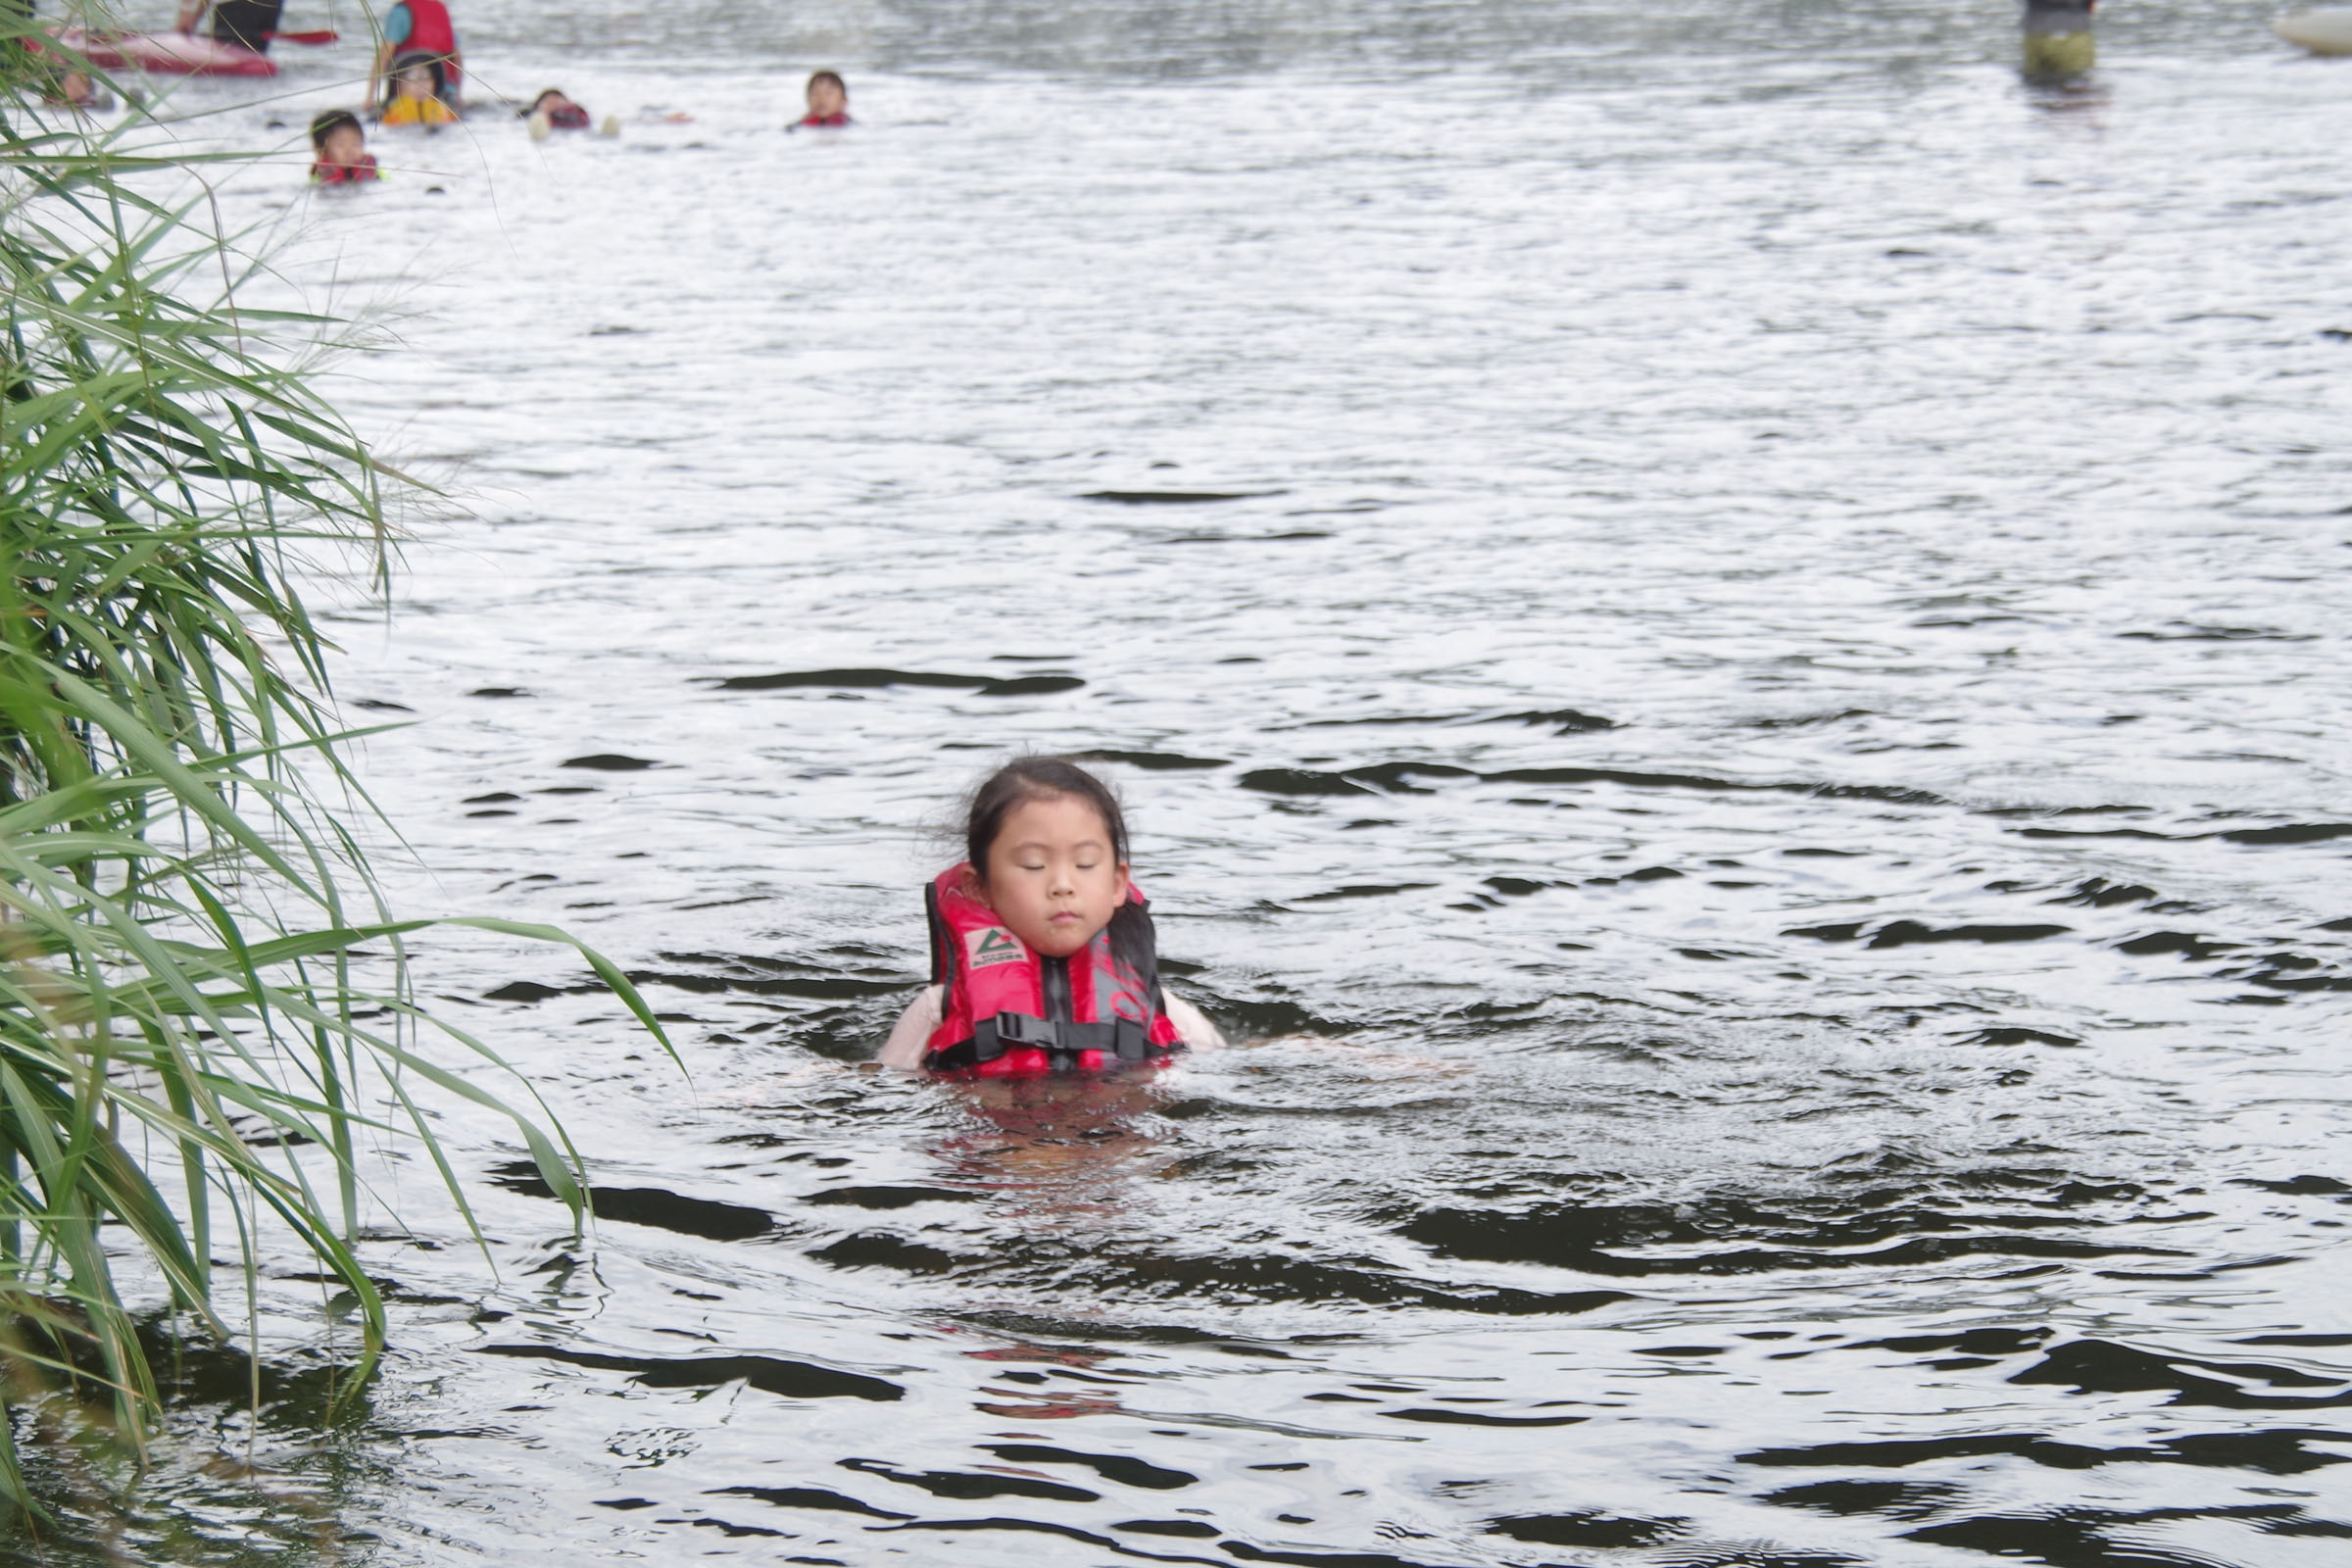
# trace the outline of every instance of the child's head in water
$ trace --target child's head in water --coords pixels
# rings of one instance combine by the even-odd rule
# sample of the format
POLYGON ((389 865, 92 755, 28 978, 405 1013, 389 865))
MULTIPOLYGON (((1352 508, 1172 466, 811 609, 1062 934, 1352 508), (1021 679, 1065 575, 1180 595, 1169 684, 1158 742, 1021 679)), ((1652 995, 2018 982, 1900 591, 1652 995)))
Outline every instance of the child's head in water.
POLYGON ((399 68, 396 77, 396 93, 398 97, 420 100, 437 96, 440 88, 439 74, 436 64, 425 60, 413 60, 399 68))
POLYGON ((348 111, 331 110, 322 112, 314 119, 311 129, 317 164, 328 168, 348 169, 360 167, 366 157, 364 131, 359 119, 348 111))
POLYGON ((845 81, 836 72, 821 69, 810 75, 806 88, 808 115, 803 123, 846 123, 849 99, 845 81))
POLYGON ((967 813, 965 847, 977 890, 1008 929, 1033 952, 1062 958, 1089 945, 1127 902, 1129 865, 1126 828, 1120 807, 1108 787, 1082 767, 1059 758, 1025 756, 1000 768, 976 789, 967 813))

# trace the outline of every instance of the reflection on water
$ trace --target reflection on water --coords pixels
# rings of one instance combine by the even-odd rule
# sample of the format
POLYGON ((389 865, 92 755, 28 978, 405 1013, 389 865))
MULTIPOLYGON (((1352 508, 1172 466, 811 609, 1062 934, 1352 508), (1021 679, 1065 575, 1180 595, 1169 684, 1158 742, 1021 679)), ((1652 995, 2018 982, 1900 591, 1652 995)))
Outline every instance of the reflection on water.
MULTIPOLYGON (((244 1446, 234 1359, 205 1373, 121 1551, 133 1560, 651 1560, 1497 1564, 2321 1564, 2342 1553, 2352 1378, 2345 1327, 2346 693, 2342 78, 2204 9, 2137 6, 2104 23, 2094 90, 2052 96, 2016 81, 2014 18, 1933 5, 992 7, 567 9, 483 3, 465 15, 482 80, 525 95, 552 81, 628 124, 618 142, 530 141, 505 122, 379 148, 393 178, 362 202, 257 176, 223 194, 229 218, 287 224, 286 292, 394 303, 398 345, 345 379, 361 418, 470 499, 425 515, 393 618, 340 594, 346 701, 401 704, 416 726, 369 743, 369 777, 435 872, 398 875, 403 905, 564 921, 623 959, 686 1046, 689 1083, 547 953, 442 935, 419 954, 436 991, 543 1078, 595 1165, 599 1227, 581 1244, 499 1126, 450 1106, 447 1139, 477 1179, 495 1282, 422 1173, 386 1159, 372 1262, 395 1305, 396 1348, 368 1402, 336 1421, 293 1392, 267 1395, 254 1482, 205 1465, 244 1446), (942 1088, 860 1065, 920 976, 927 828, 988 757, 1021 744, 1088 753, 1126 789, 1173 982, 1246 1043, 1139 1082, 942 1088), (846 70, 859 129, 785 139, 801 72, 846 70)), ((263 1297, 281 1338, 318 1335, 318 1286, 281 1278, 263 1297)), ((287 63, 298 104, 333 101, 336 52, 287 63)), ((87 1531, 48 1560, 109 1560, 87 1531)))

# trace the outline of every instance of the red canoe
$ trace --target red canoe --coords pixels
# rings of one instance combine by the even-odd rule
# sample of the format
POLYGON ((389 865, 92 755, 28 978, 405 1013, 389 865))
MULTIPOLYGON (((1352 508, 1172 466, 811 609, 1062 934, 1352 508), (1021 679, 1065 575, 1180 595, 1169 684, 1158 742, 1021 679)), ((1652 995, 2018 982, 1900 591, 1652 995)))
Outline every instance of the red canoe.
POLYGON ((59 46, 68 52, 80 54, 102 70, 118 70, 132 66, 151 74, 184 75, 265 77, 275 75, 278 68, 267 55, 206 35, 171 32, 91 38, 76 27, 59 34, 59 46))

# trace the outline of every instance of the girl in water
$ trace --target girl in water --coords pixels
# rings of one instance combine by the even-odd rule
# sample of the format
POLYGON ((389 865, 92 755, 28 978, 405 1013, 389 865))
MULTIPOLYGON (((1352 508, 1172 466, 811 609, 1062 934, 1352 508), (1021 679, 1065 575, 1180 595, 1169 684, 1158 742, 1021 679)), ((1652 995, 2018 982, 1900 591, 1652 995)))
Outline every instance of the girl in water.
POLYGON ((1062 758, 1017 758, 989 777, 974 794, 967 812, 964 861, 940 874, 927 891, 933 983, 904 1012, 877 1059, 886 1064, 985 1077, 1017 1077, 1162 1062, 1182 1049, 1209 1049, 1224 1043, 1213 1023, 1158 985, 1153 929, 1145 898, 1129 879, 1127 831, 1117 800, 1101 780, 1062 758))

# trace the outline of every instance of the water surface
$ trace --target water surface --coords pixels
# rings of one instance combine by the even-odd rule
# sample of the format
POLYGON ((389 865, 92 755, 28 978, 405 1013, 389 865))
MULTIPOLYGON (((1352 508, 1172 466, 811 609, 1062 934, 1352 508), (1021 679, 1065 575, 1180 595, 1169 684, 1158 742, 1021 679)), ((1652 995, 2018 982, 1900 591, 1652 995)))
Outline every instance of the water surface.
MULTIPOLYGON (((430 871, 392 869, 402 906, 563 921, 622 960, 671 1020, 690 1082, 558 956, 470 939, 422 944, 427 989, 537 1077, 593 1162, 602 1219, 577 1243, 501 1126, 451 1107, 447 1135, 481 1191, 495 1279, 416 1161, 380 1162, 396 1348, 367 1408, 320 1436, 309 1371, 274 1385, 252 1480, 200 1462, 243 1438, 238 1380, 197 1391, 133 1545, 190 1559, 1330 1564, 2324 1564, 2352 1533, 2346 1045, 2352 305, 2343 277, 2348 74, 2277 48, 2253 12, 2120 7, 2092 87, 2035 94, 2015 81, 2009 17, 1926 6, 1278 5, 553 8, 511 0, 464 16, 478 79, 520 98, 556 81, 626 132, 532 145, 511 122, 378 148, 395 177, 357 201, 303 193, 293 167, 239 178, 225 209, 284 234, 280 291, 388 315, 393 341, 341 377, 357 418, 455 498, 422 510, 391 614, 332 583, 351 716, 415 722, 367 746, 368 777, 430 871), (1149 1081, 964 1091, 860 1066, 922 972, 919 892, 958 787, 1014 747, 1092 753, 1126 793, 1177 984, 1248 1043, 1149 1081), (784 136, 801 76, 823 64, 851 76, 854 133, 784 136)), ((346 50, 288 59, 293 108, 339 101, 346 50)), ((318 1337, 316 1286, 273 1284, 280 1332, 318 1337)), ((281 106, 250 105, 189 129, 258 136, 281 106)))

